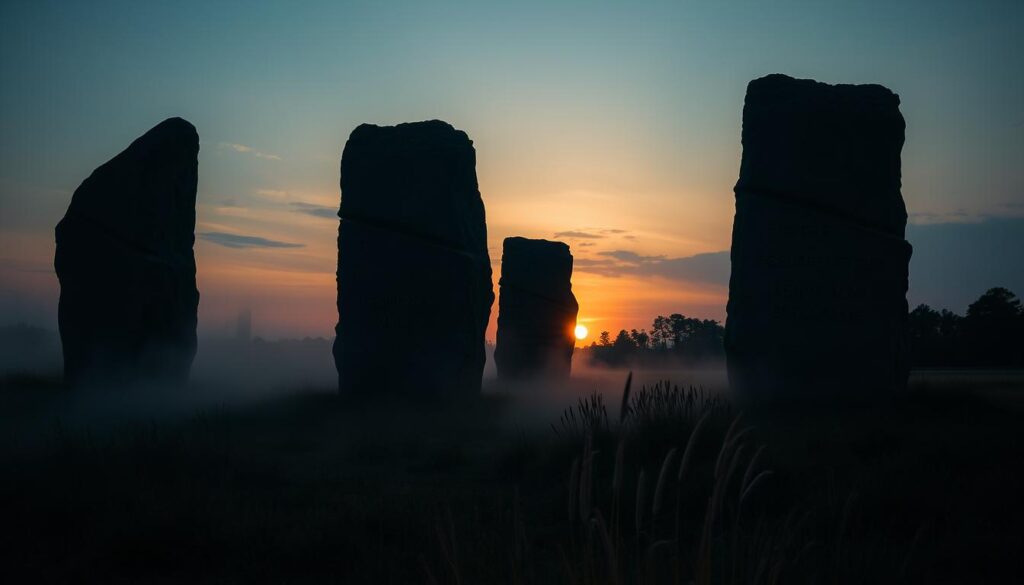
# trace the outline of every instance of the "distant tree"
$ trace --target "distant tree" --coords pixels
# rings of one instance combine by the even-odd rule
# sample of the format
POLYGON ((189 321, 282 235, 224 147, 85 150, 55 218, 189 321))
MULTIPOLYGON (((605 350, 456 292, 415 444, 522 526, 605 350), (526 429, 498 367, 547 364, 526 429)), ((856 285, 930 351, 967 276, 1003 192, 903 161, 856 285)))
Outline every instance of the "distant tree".
POLYGON ((635 347, 639 349, 645 350, 650 347, 650 337, 646 330, 642 329, 640 330, 632 329, 630 332, 630 337, 632 340, 635 347))
POLYGON ((653 347, 657 349, 667 349, 673 342, 671 326, 668 318, 663 316, 657 316, 653 322, 650 333, 650 337, 653 347))
POLYGON ((939 330, 940 334, 943 338, 951 340, 960 335, 962 327, 963 317, 947 309, 942 309, 940 316, 939 330))
POLYGON ((680 348, 680 344, 684 342, 688 335, 687 327, 688 325, 688 319, 681 314, 671 314, 668 318, 668 323, 670 334, 670 339, 677 348, 680 348))
POLYGON ((969 306, 963 321, 963 336, 966 343, 965 351, 972 359, 973 365, 999 367, 1015 365, 1024 365, 1024 344, 1021 339, 1024 334, 1024 316, 1022 316, 1021 301, 1008 289, 999 287, 990 289, 969 306))
POLYGON ((976 301, 968 307, 966 317, 973 320, 1006 321, 1011 321, 1021 316, 1021 302, 1014 293, 1005 288, 997 287, 988 290, 976 301))
POLYGON ((627 353, 636 347, 634 344, 632 339, 626 330, 620 330, 612 344, 617 352, 627 353))
POLYGON ((696 359, 718 358, 724 355, 724 328, 716 320, 706 320, 692 319, 689 325, 688 340, 691 356, 696 359))
POLYGON ((712 358, 721 358, 724 354, 723 347, 724 329, 716 320, 703 320, 696 318, 689 318, 684 315, 676 313, 666 317, 660 316, 654 319, 651 336, 654 341, 654 347, 659 348, 671 347, 673 353, 686 359, 698 360, 712 358))
MULTIPOLYGON (((944 360, 944 346, 950 344, 954 338, 957 326, 947 315, 944 328, 944 315, 925 304, 921 304, 908 314, 908 332, 910 344, 912 364, 919 366, 939 366, 944 360), (948 332, 950 336, 944 338, 944 332, 948 332)), ((960 318, 954 314, 949 313, 953 318, 960 318)))
POLYGON ((724 357, 723 341, 724 329, 717 321, 689 318, 677 312, 666 317, 661 315, 654 318, 650 331, 644 329, 620 330, 614 339, 602 332, 602 341, 594 346, 595 351, 590 352, 592 359, 609 364, 618 365, 629 363, 663 363, 665 359, 688 361, 719 360, 724 357))
POLYGON ((912 366, 917 367, 1017 367, 1024 366, 1024 313, 1020 300, 1010 291, 1004 288, 994 288, 987 291, 968 307, 966 316, 961 316, 946 309, 937 311, 926 305, 920 305, 908 314, 908 331, 911 347, 912 366))
POLYGON ((909 313, 908 318, 908 329, 912 338, 925 338, 938 335, 941 319, 940 313, 926 304, 920 304, 909 313))
POLYGON ((612 345, 609 332, 607 331, 601 331, 599 338, 599 346, 604 347, 608 347, 612 345))

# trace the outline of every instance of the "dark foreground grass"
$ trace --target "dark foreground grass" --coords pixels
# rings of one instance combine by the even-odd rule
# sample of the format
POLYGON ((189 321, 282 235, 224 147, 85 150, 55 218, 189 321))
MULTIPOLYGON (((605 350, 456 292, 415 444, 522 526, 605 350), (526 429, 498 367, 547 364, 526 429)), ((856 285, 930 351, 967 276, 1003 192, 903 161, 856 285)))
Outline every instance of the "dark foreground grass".
POLYGON ((144 583, 1020 583, 1024 522, 1021 410, 958 390, 918 393, 884 407, 746 412, 739 416, 719 397, 668 385, 634 390, 610 414, 602 399, 585 399, 545 431, 525 431, 512 422, 512 398, 487 397, 460 409, 345 404, 329 393, 307 393, 247 406, 212 408, 168 419, 83 419, 51 414, 66 395, 52 382, 24 379, 5 383, 0 452, 0 578, 3 582, 144 583))

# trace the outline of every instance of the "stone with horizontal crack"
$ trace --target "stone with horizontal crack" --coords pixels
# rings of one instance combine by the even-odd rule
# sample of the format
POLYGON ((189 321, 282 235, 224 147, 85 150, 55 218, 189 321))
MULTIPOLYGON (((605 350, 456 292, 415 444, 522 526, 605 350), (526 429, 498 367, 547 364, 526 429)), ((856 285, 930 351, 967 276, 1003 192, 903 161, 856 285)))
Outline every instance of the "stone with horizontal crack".
POLYGON ((196 286, 196 265, 193 253, 199 141, 195 127, 181 118, 170 118, 151 129, 115 157, 95 170, 76 190, 65 215, 56 227, 55 270, 60 283, 58 319, 64 358, 65 381, 72 385, 144 381, 180 382, 187 379, 196 350, 196 330, 199 295, 196 286))
POLYGON ((341 393, 360 397, 384 393, 447 400, 478 395, 486 356, 484 336, 494 298, 484 210, 475 172, 475 151, 468 135, 439 120, 386 127, 364 124, 353 130, 342 153, 340 222, 338 239, 337 296, 338 320, 333 351, 341 393))
POLYGON ((735 196, 736 205, 731 254, 732 263, 725 340, 731 387, 745 400, 757 402, 787 399, 831 401, 898 391, 906 386, 909 369, 906 334, 908 270, 911 248, 904 235, 907 213, 901 193, 901 157, 905 128, 897 94, 879 85, 829 85, 775 74, 749 83, 743 113, 743 155, 735 196))
POLYGON ((564 378, 569 376, 575 343, 574 331, 579 307, 571 287, 573 259, 568 245, 562 242, 516 237, 511 237, 504 240, 500 283, 498 328, 494 358, 498 376, 503 379, 522 379, 539 377, 564 378))

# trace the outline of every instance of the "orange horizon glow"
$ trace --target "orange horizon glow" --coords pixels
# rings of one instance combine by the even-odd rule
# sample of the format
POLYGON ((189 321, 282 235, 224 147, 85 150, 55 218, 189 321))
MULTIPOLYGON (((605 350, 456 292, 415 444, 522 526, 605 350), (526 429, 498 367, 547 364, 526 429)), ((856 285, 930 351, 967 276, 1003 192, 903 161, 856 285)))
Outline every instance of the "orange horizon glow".
MULTIPOLYGON (((213 208, 199 205, 196 234, 214 231, 239 232, 288 241, 304 241, 303 248, 277 249, 233 249, 196 237, 197 284, 200 292, 199 327, 201 335, 230 335, 240 312, 251 310, 254 335, 269 338, 331 337, 337 320, 335 271, 337 222, 296 214, 275 217, 270 211, 213 208), (239 224, 224 222, 226 215, 243 219, 239 224)), ((575 268, 571 284, 582 311, 576 325, 587 329, 584 336, 575 335, 578 345, 586 345, 601 332, 648 328, 656 315, 678 313, 722 320, 727 291, 722 287, 702 286, 656 278, 624 275, 612 276, 587 271, 586 267, 575 268)), ((41 304, 43 313, 49 305, 54 329, 59 286, 52 269, 53 245, 51 234, 7 234, 0 244, 34 252, 22 260, 23 267, 16 272, 6 271, 4 286, 15 297, 41 304)), ((553 236, 504 226, 490 232, 493 289, 497 298, 501 266, 500 249, 504 236, 526 232, 527 237, 553 236)), ((575 259, 595 259, 594 246, 578 246, 589 242, 569 241, 575 259)), ((496 297, 485 338, 492 341, 496 338, 498 302, 496 297)), ((620 246, 619 241, 606 246, 620 246)))
MULTIPOLYGON (((482 159, 477 167, 488 218, 488 245, 492 267, 492 285, 496 298, 485 337, 490 341, 496 337, 502 241, 509 236, 566 240, 576 262, 571 284, 584 316, 576 322, 587 329, 587 335, 576 342, 586 344, 600 332, 648 328, 656 315, 678 313, 722 320, 727 292, 724 287, 703 286, 652 277, 601 274, 587 270, 585 262, 603 258, 601 250, 630 249, 646 254, 682 255, 721 249, 729 239, 724 232, 719 245, 675 237, 661 224, 669 210, 662 206, 659 213, 629 212, 628 198, 587 190, 570 190, 548 197, 514 196, 509 190, 487 180, 490 159, 483 156, 483 146, 476 144, 482 159), (589 229, 601 238, 556 237, 559 232, 585 232, 589 229), (556 218, 574 217, 570 224, 556 218)), ((289 242, 302 242, 305 247, 288 249, 230 249, 197 237, 196 254, 199 271, 201 328, 212 332, 226 328, 243 308, 253 311, 253 333, 267 337, 332 336, 337 319, 336 302, 337 220, 281 211, 294 201, 313 202, 328 209, 336 208, 340 195, 332 184, 331 188, 309 188, 293 191, 283 188, 262 190, 253 196, 259 205, 251 207, 199 205, 197 233, 212 231, 239 232, 289 242)))

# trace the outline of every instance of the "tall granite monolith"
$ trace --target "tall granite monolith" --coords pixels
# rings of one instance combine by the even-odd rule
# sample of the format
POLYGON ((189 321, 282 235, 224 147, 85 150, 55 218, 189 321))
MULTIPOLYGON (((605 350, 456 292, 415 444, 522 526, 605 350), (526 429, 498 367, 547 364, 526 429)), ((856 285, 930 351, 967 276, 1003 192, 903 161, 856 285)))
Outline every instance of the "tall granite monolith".
POLYGON ((578 312, 578 304, 571 288, 573 258, 568 245, 562 242, 516 237, 504 239, 501 272, 497 337, 494 358, 498 376, 504 379, 518 379, 536 377, 569 377, 575 342, 574 330, 578 312))
POLYGON ((337 295, 338 321, 333 351, 341 394, 360 396, 398 394, 442 400, 458 399, 479 394, 485 359, 485 333, 494 297, 486 234, 485 211, 476 180, 474 147, 467 134, 437 120, 386 127, 364 124, 353 130, 342 153, 340 221, 338 243, 337 295))
POLYGON ((65 381, 70 384, 151 381, 181 382, 187 379, 196 350, 196 330, 199 295, 196 286, 196 265, 193 253, 199 141, 196 129, 184 119, 169 118, 150 130, 115 157, 95 170, 76 190, 65 215, 56 227, 55 269, 60 283, 58 321, 64 356, 65 381))
POLYGON ((879 85, 831 85, 775 74, 749 83, 743 113, 743 153, 739 179, 735 189, 736 206, 731 255, 732 263, 725 340, 731 386, 741 399, 756 402, 784 400, 846 400, 904 389, 909 372, 906 334, 908 270, 911 248, 904 236, 907 214, 901 191, 901 157, 905 128, 897 94, 879 85))

